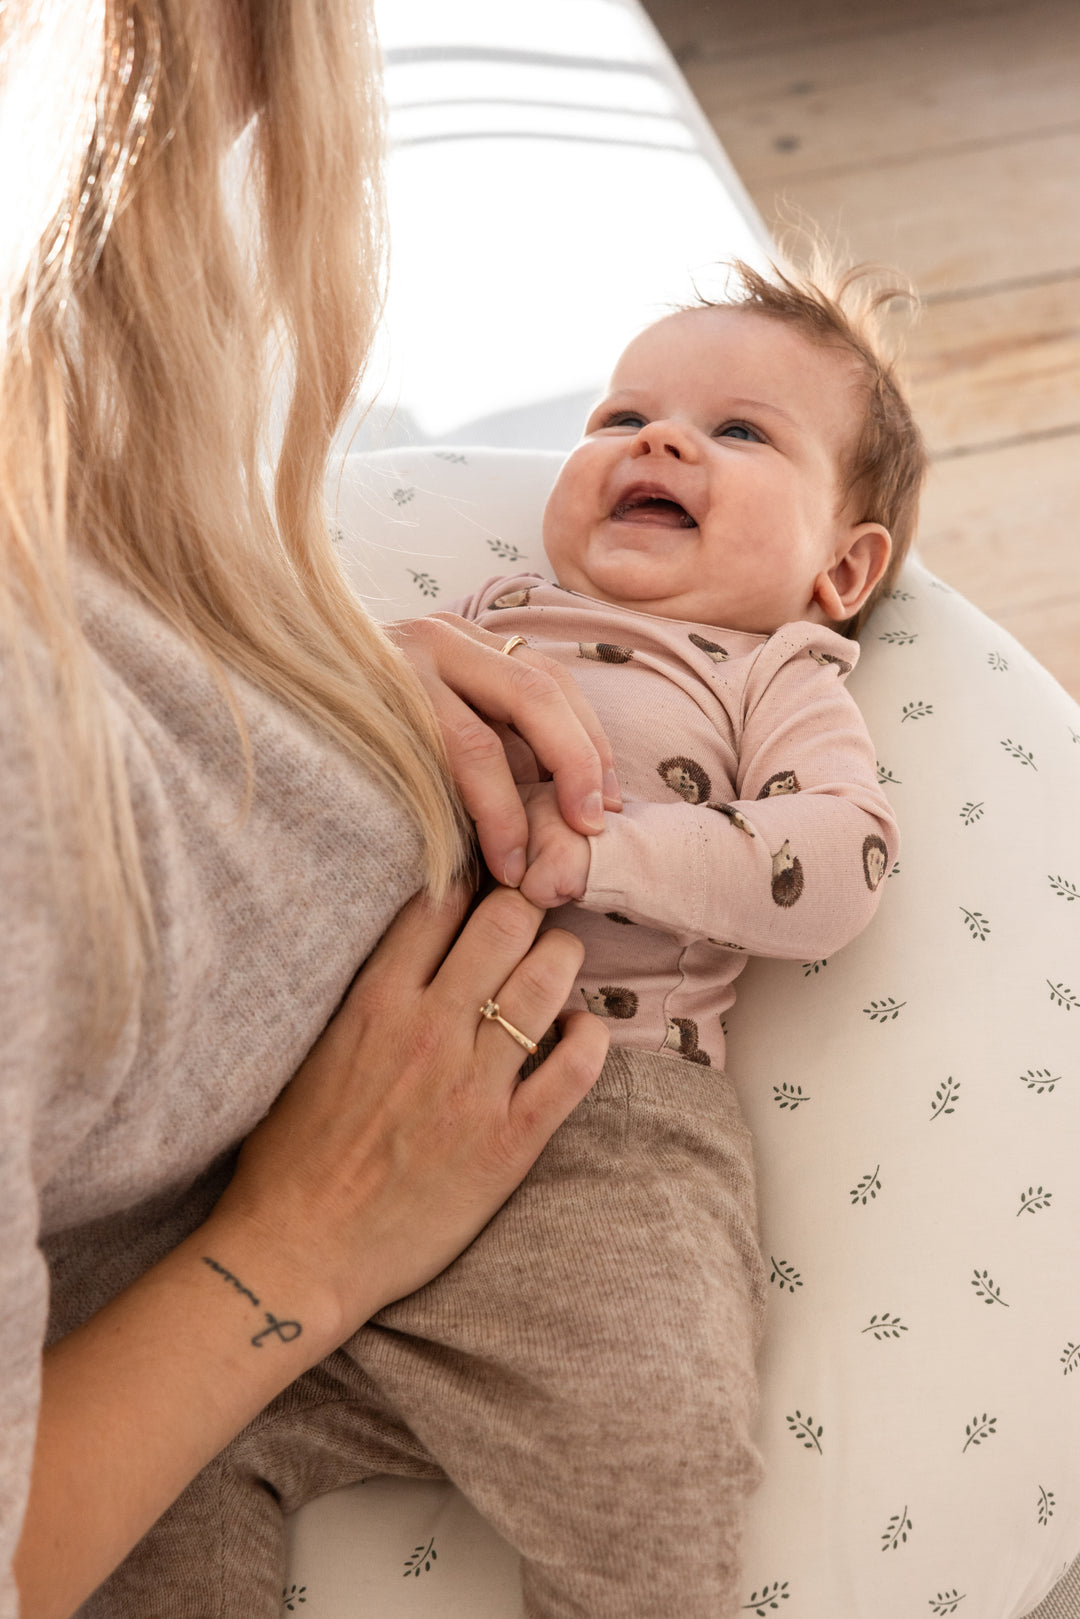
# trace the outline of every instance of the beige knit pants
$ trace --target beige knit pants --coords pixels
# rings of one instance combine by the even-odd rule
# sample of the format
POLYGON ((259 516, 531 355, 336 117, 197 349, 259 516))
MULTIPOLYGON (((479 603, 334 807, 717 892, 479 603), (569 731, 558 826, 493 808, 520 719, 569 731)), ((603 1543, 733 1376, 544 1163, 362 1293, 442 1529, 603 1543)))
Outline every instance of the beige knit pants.
POLYGON ((614 1050, 593 1090, 555 1135, 522 1185, 457 1262, 425 1288, 385 1310, 343 1347, 288 1388, 196 1480, 80 1613, 89 1619, 278 1619, 285 1573, 283 1514, 328 1491, 376 1474, 450 1478, 521 1554, 525 1609, 531 1619, 724 1619, 739 1608, 740 1539, 747 1501, 761 1470, 749 1431, 755 1402, 754 1360, 764 1309, 764 1272, 756 1242, 750 1140, 726 1075, 672 1055, 614 1050))

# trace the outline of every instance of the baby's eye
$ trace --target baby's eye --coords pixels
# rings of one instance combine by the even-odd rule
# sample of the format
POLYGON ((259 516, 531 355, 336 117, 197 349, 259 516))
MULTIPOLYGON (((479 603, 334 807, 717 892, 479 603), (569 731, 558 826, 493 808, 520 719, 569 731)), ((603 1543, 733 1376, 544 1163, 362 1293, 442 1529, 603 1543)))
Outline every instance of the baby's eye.
POLYGON ((717 436, 726 436, 749 442, 764 442, 763 436, 755 429, 743 422, 731 422, 724 425, 717 430, 717 436))
POLYGON ((638 429, 646 425, 646 419, 638 413, 630 411, 617 411, 606 417, 601 424, 605 427, 626 427, 638 429))

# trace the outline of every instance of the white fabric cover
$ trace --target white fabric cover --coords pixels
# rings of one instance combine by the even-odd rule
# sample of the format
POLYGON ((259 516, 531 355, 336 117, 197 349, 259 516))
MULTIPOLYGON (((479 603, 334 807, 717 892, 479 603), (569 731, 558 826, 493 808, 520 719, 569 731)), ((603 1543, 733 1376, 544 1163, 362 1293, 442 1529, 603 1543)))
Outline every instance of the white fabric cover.
MULTIPOLYGON (((773 1274, 758 1426, 767 1479, 754 1501, 742 1611, 791 1619, 904 1619, 917 1614, 1013 1619, 1030 1611, 1080 1549, 1080 1184, 1075 1168, 1080 1118, 1080 709, 1015 641, 913 561, 867 628, 851 688, 867 718, 904 840, 899 863, 872 928, 828 963, 751 962, 730 1018, 729 1062, 758 1144, 762 1244, 773 1274)), ((383 618, 432 610, 499 568, 542 563, 539 512, 561 458, 551 453, 451 449, 354 456, 346 465, 337 509, 343 549, 356 585, 383 618)), ((312 1504, 291 1522, 290 1609, 332 1619, 397 1619, 398 1615, 508 1619, 521 1613, 513 1555, 449 1486, 381 1479, 312 1504)))

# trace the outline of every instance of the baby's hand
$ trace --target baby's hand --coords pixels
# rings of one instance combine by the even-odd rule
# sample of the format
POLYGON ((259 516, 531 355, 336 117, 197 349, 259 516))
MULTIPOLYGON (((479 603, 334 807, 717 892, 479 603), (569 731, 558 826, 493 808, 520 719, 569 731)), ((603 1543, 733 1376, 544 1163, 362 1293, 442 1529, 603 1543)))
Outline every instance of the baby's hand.
POLYGON ((528 821, 527 871, 520 885, 521 894, 539 908, 552 908, 583 896, 587 883, 591 855, 589 839, 568 826, 561 816, 553 781, 518 785, 528 821))

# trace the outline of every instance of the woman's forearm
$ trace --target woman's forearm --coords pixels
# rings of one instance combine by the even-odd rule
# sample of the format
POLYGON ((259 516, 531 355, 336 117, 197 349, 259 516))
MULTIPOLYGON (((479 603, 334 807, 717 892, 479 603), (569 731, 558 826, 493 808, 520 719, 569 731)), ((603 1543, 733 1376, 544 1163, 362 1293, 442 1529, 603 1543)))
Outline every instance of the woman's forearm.
POLYGON ((15 1569, 24 1619, 66 1619, 122 1559, 197 1473, 246 1423, 300 1373, 334 1347, 339 1329, 335 1313, 316 1288, 288 1271, 253 1230, 214 1219, 46 1355, 32 1488, 15 1569))
POLYGON ((479 1014, 485 1000, 498 996, 510 1021, 525 1029, 546 1030, 566 999, 581 962, 581 943, 553 928, 534 941, 542 913, 515 892, 500 889, 480 902, 462 926, 469 896, 463 889, 440 904, 418 896, 390 927, 307 1060, 241 1150, 235 1175, 206 1224, 46 1356, 33 1481, 16 1568, 24 1619, 65 1619, 101 1583, 204 1465, 295 1377, 329 1353, 386 1304, 421 1287, 450 1263, 489 1220, 599 1073, 608 1041, 603 1023, 581 1012, 568 1021, 557 1049, 519 1086, 522 1049, 479 1014))

